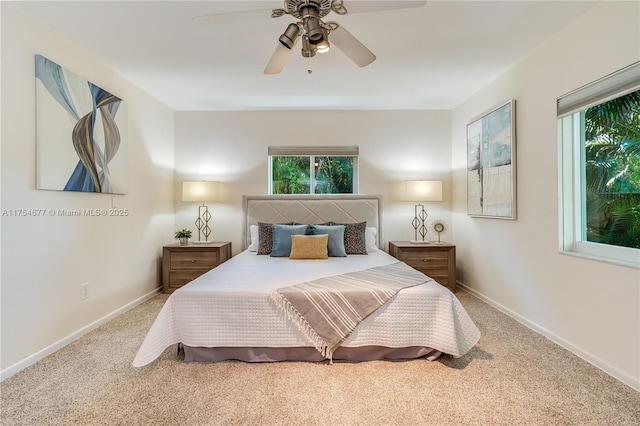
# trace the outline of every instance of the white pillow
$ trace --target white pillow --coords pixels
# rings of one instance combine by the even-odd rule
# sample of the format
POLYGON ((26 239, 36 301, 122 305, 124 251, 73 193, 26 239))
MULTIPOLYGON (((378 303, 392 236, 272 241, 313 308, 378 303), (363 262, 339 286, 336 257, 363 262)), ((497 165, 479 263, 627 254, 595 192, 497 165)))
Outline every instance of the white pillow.
POLYGON ((377 244, 377 239, 376 237, 377 233, 377 229, 374 227, 367 227, 365 231, 365 237, 366 249, 368 253, 375 252, 379 250, 377 244))
POLYGON ((249 251, 257 252, 259 242, 258 241, 258 225, 251 225, 250 228, 250 244, 247 249, 249 251))

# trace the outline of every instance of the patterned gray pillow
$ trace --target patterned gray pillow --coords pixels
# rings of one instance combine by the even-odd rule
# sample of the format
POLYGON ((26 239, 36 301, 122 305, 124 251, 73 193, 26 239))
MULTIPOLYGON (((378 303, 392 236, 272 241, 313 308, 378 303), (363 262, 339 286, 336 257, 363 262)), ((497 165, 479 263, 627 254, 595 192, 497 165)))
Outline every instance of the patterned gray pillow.
MULTIPOLYGON (((258 222, 258 244, 257 255, 270 255, 273 246, 273 242, 272 223, 264 223, 258 222)), ((291 225, 294 223, 291 222, 287 223, 280 223, 286 225, 291 225)))
POLYGON ((331 222, 332 225, 345 225, 344 238, 344 242, 345 252, 348 254, 367 254, 365 234, 366 230, 366 222, 354 223, 339 223, 331 222))

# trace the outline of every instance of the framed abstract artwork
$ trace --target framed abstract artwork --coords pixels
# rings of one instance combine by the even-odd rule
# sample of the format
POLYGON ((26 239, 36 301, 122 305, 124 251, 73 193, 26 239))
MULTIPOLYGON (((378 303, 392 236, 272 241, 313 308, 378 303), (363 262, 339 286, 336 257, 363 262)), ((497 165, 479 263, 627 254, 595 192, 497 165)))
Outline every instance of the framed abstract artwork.
POLYGON ((127 120, 126 105, 121 99, 94 84, 40 55, 35 55, 36 94, 37 170, 37 188, 42 189, 102 193, 127 194, 128 176, 126 148, 127 120))
POLYGON ((481 217, 505 219, 516 219, 516 167, 515 100, 510 100, 475 119, 467 125, 467 200, 468 214, 473 217, 481 217))

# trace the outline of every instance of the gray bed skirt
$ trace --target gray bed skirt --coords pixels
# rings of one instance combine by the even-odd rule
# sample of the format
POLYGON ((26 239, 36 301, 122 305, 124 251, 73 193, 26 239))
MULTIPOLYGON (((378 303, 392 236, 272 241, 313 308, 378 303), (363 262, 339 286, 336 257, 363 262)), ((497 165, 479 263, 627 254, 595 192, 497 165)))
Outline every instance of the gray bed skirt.
MULTIPOLYGON (((183 346, 186 362, 217 362, 227 360, 238 360, 248 362, 308 361, 317 362, 327 360, 315 348, 309 347, 276 348, 256 347, 249 348, 245 347, 219 347, 213 348, 183 346)), ((442 353, 432 348, 422 347, 393 348, 378 346, 365 346, 363 347, 340 347, 333 353, 333 360, 363 361, 380 360, 384 359, 393 360, 423 358, 435 361, 442 353)))

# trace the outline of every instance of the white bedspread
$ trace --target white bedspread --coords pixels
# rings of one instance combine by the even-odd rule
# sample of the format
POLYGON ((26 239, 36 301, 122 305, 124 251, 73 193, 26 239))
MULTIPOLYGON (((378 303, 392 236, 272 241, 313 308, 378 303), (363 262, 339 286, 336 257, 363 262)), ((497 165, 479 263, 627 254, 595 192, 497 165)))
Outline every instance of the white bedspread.
MULTIPOLYGON (((257 255, 253 252, 245 251, 176 291, 169 297, 148 333, 133 362, 133 366, 141 367, 155 360, 168 346, 178 343, 196 347, 312 347, 305 337, 268 298, 272 290, 301 282, 397 262, 395 258, 380 250, 366 255, 351 255, 345 258, 330 258, 326 260, 294 260, 257 255)), ((426 346, 457 357, 463 355, 477 343, 480 333, 457 298, 446 288, 432 281, 421 285, 401 290, 393 299, 363 321, 341 345, 346 347, 381 346, 396 348, 414 346, 426 346)))

